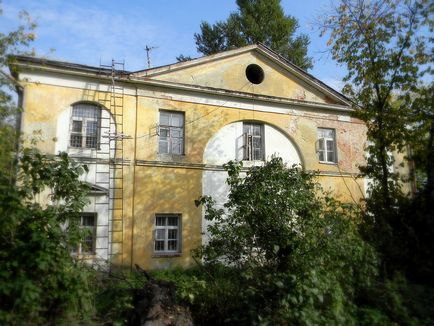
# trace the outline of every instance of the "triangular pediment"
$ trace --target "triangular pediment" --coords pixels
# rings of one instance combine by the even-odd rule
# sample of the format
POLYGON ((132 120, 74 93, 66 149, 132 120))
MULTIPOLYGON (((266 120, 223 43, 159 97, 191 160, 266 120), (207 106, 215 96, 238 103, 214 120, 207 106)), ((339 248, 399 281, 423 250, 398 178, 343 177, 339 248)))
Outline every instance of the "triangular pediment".
POLYGON ((233 92, 247 93, 301 101, 341 105, 348 106, 348 101, 344 96, 301 69, 285 60, 269 49, 261 45, 253 45, 171 65, 135 72, 130 76, 186 85, 211 88, 233 92), (246 68, 250 65, 257 65, 263 70, 263 81, 258 84, 252 83, 246 75, 246 68))
POLYGON ((93 184, 86 182, 85 182, 89 188, 89 194, 94 195, 105 195, 109 192, 107 188, 102 187, 98 185, 93 184))

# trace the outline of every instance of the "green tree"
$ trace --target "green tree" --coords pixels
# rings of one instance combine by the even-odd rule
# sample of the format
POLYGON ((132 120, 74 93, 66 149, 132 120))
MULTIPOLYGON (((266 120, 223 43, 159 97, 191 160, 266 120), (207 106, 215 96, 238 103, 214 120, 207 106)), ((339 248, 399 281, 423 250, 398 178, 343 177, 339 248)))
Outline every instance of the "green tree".
MULTIPOLYGON (((15 172, 13 164, 13 154, 17 147, 19 135, 16 126, 16 117, 19 110, 14 100, 13 95, 19 85, 6 71, 12 59, 11 54, 23 53, 24 49, 34 40, 35 36, 33 32, 35 25, 31 20, 27 13, 23 12, 19 15, 23 22, 18 29, 5 34, 0 32, 0 140, 0 171, 9 171, 9 177, 11 178, 15 172)), ((3 11, 0 6, 0 17, 3 11)))
POLYGON ((92 307, 90 285, 88 284, 93 273, 70 255, 71 248, 77 245, 83 235, 78 226, 79 213, 86 203, 87 186, 77 179, 87 168, 70 161, 65 152, 56 157, 44 155, 34 149, 19 149, 20 135, 16 125, 20 110, 13 94, 21 88, 20 84, 9 75, 7 71, 14 59, 14 54, 30 54, 26 49, 35 36, 33 32, 35 25, 26 12, 20 14, 21 24, 17 29, 8 33, 0 33, 0 218, 0 325, 20 325, 73 324, 83 322, 92 307))
POLYGON ((404 151, 415 129, 410 127, 414 122, 412 108, 419 81, 423 73, 430 73, 429 65, 432 64, 432 37, 429 37, 429 30, 432 26, 433 3, 425 0, 341 0, 332 14, 323 21, 324 33, 330 32, 331 53, 336 61, 346 66, 348 72, 344 79, 344 93, 353 101, 357 116, 367 124, 367 136, 369 141, 367 164, 361 167, 363 174, 373 180, 367 204, 369 213, 365 216, 368 228, 366 234, 377 244, 384 256, 383 263, 400 251, 400 241, 390 241, 394 236, 394 228, 399 222, 399 204, 402 199, 401 182, 399 174, 391 168, 395 162, 391 154, 395 151, 404 151))
POLYGON ((431 163, 434 162, 434 83, 430 83, 432 84, 419 86, 412 104, 412 117, 413 122, 412 127, 412 137, 409 143, 410 143, 412 152, 410 158, 415 162, 415 168, 420 175, 419 180, 420 181, 419 188, 421 188, 424 193, 426 202, 432 202, 434 199, 434 164, 431 163))
POLYGON ((434 150, 434 84, 419 86, 412 103, 411 128, 411 137, 408 141, 411 150, 410 157, 417 180, 417 191, 414 197, 400 208, 401 222, 398 243, 403 243, 401 251, 396 260, 402 261, 407 275, 411 279, 416 281, 430 284, 434 278, 434 245, 432 238, 434 231, 434 150))
POLYGON ((275 51, 291 62, 304 69, 312 68, 312 59, 307 56, 307 49, 309 42, 307 35, 294 36, 298 27, 298 22, 296 18, 285 14, 279 0, 237 0, 238 11, 230 14, 226 21, 220 21, 212 25, 207 22, 202 22, 200 26, 201 32, 194 35, 195 41, 197 46, 197 50, 205 55, 210 55, 223 51, 244 46, 249 44, 262 43, 275 51))
POLYGON ((226 166, 230 191, 224 209, 217 209, 211 197, 203 197, 196 203, 204 205, 205 218, 211 222, 208 228, 209 242, 195 253, 204 261, 204 267, 210 275, 224 267, 229 269, 225 279, 231 286, 220 283, 213 289, 221 299, 219 309, 226 304, 226 310, 220 314, 232 321, 246 324, 259 323, 300 325, 353 324, 357 308, 354 303, 358 288, 368 287, 376 272, 376 255, 372 248, 363 241, 358 234, 354 208, 342 205, 326 196, 318 196, 322 192, 312 176, 295 167, 287 168, 280 158, 274 158, 261 167, 252 167, 243 177, 240 163, 229 162, 226 166))
POLYGON ((193 59, 189 56, 185 56, 182 54, 178 56, 177 55, 176 60, 179 62, 189 61, 193 59))
POLYGON ((78 226, 79 213, 87 202, 86 195, 89 187, 78 179, 79 175, 87 170, 86 166, 80 166, 69 159, 66 153, 51 157, 42 154, 35 149, 25 149, 20 153, 19 172, 16 185, 11 184, 4 172, 0 170, 0 324, 53 324, 68 320, 81 320, 92 308, 88 274, 82 263, 70 256, 71 248, 77 245, 83 235, 78 226), (48 203, 40 203, 45 197, 48 203))

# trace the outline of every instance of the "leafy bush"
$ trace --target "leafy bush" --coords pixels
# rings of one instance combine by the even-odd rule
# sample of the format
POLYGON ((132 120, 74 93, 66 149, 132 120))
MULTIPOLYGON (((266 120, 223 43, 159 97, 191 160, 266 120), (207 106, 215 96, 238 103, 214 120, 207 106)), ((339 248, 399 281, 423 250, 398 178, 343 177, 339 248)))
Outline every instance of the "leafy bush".
POLYGON ((206 283, 219 293, 219 300, 231 303, 224 305, 227 311, 220 311, 220 320, 248 324, 354 324, 357 312, 354 302, 360 288, 370 287, 377 274, 378 259, 372 247, 362 240, 358 232, 357 211, 354 207, 338 203, 322 192, 313 175, 306 173, 295 167, 287 168, 280 158, 274 158, 263 166, 251 168, 244 177, 241 173, 242 169, 241 163, 231 162, 225 166, 229 174, 228 183, 231 189, 224 209, 216 209, 211 197, 202 197, 197 203, 205 206, 205 218, 211 221, 208 231, 210 236, 209 243, 196 251, 195 255, 204 262, 202 268, 210 275, 223 270, 229 275, 227 279, 233 290, 223 294, 213 283, 206 283))
POLYGON ((134 291, 137 289, 141 289, 146 281, 142 275, 134 271, 125 271, 120 270, 110 273, 98 272, 94 288, 95 294, 95 298, 98 320, 100 323, 112 325, 122 325, 127 324, 131 316, 134 307, 133 304, 134 291))
MULTIPOLYGON (((274 159, 264 166, 251 169, 244 178, 241 174, 241 165, 232 162, 227 166, 231 191, 224 210, 216 210, 210 197, 201 198, 198 202, 205 205, 206 217, 212 220, 209 243, 194 253, 199 265, 190 269, 173 269, 151 271, 154 278, 175 282, 178 304, 189 306, 196 324, 233 324, 248 325, 252 324, 339 325, 387 325, 391 324, 414 325, 429 325, 431 311, 422 308, 426 303, 422 296, 432 293, 424 291, 424 295, 406 286, 406 280, 400 276, 386 281, 378 277, 378 259, 376 253, 360 236, 358 230, 360 218, 359 212, 354 207, 338 203, 324 194, 315 182, 315 177, 294 168, 287 168, 280 159, 274 159)), ((110 317, 102 320, 115 323, 125 323, 132 307, 132 288, 142 288, 145 281, 142 275, 131 273, 125 281, 114 280, 104 283, 109 286, 102 292, 105 300, 98 299, 100 308, 105 301, 105 309, 100 310, 100 316, 110 317)))
POLYGON ((82 236, 77 224, 79 213, 86 203, 87 186, 78 180, 79 175, 86 170, 86 166, 81 166, 69 160, 68 156, 64 153, 57 157, 49 157, 40 153, 35 149, 24 149, 20 156, 18 182, 12 185, 7 176, 0 170, 0 324, 27 324, 30 320, 35 324, 57 323, 72 320, 77 322, 87 320, 92 314, 92 293, 90 288, 93 272, 70 255, 70 248, 76 245, 82 236), (49 195, 49 202, 45 205, 38 202, 45 195, 49 195))
POLYGON ((237 283, 238 278, 235 270, 221 265, 209 270, 198 267, 186 269, 174 269, 153 271, 152 273, 156 278, 174 282, 176 286, 176 292, 179 305, 187 305, 190 309, 196 324, 200 325, 209 323, 214 324, 221 324, 230 320, 230 316, 236 316, 239 306, 233 303, 243 299, 239 296, 239 287, 237 283))

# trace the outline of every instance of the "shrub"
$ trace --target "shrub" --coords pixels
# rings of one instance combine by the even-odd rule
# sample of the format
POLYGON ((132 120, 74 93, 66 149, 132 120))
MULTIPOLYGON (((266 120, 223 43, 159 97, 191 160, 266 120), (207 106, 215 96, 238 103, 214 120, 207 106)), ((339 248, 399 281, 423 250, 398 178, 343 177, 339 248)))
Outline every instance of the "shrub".
POLYGON ((24 149, 20 156, 18 180, 16 184, 10 183, 7 175, 0 170, 0 324, 26 324, 31 320, 33 324, 67 323, 68 320, 83 321, 88 320, 92 314, 93 305, 90 284, 93 273, 80 262, 71 257, 70 250, 82 237, 77 224, 79 213, 86 203, 87 186, 79 181, 78 177, 87 168, 71 161, 65 153, 55 157, 46 156, 34 149, 24 149), (49 194, 50 200, 45 206, 37 201, 43 194, 49 194))
POLYGON ((223 294, 217 287, 218 282, 207 283, 207 288, 211 287, 220 294, 218 300, 223 301, 223 305, 218 307, 221 320, 246 324, 354 324, 357 312, 354 300, 360 288, 369 287, 377 274, 378 259, 373 248, 364 241, 358 233, 357 210, 352 206, 340 204, 324 193, 315 181, 315 177, 295 167, 287 168, 280 158, 274 158, 263 166, 250 168, 244 178, 241 174, 242 163, 231 162, 226 165, 230 190, 228 200, 223 209, 216 209, 211 197, 203 197, 196 203, 204 205, 206 219, 211 221, 208 231, 210 236, 209 242, 194 253, 202 261, 205 274, 211 276, 224 271, 233 290, 223 294))

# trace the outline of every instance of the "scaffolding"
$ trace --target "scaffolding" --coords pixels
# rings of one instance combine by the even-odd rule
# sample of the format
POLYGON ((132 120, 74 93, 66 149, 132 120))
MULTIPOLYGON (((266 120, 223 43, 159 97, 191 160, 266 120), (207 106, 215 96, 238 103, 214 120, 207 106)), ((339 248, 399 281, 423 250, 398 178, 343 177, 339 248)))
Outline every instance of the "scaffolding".
POLYGON ((98 226, 107 229, 107 254, 110 266, 115 262, 119 264, 123 264, 123 231, 124 227, 123 223, 124 196, 123 192, 124 156, 124 146, 123 141, 125 137, 123 133, 124 87, 119 81, 125 75, 124 62, 117 62, 113 59, 111 65, 104 65, 100 64, 100 75, 110 78, 110 83, 106 89, 99 89, 96 100, 107 109, 109 110, 108 114, 102 114, 99 127, 100 133, 98 146, 95 159, 95 184, 108 190, 108 196, 103 200, 95 203, 98 205, 105 205, 108 214, 107 225, 100 225, 98 226))

